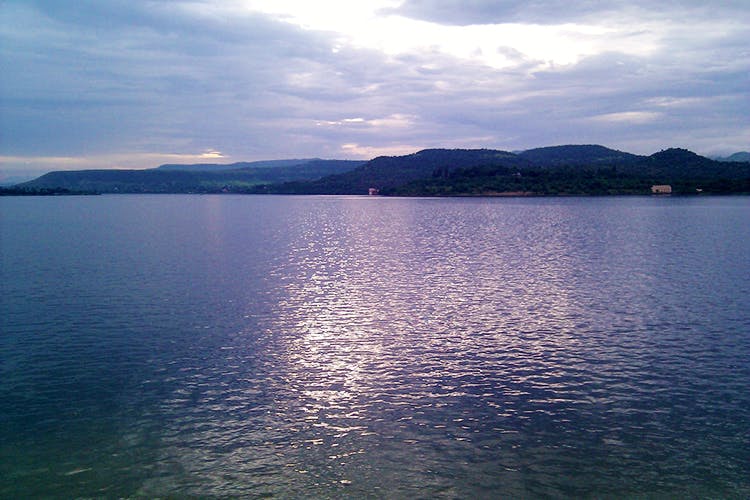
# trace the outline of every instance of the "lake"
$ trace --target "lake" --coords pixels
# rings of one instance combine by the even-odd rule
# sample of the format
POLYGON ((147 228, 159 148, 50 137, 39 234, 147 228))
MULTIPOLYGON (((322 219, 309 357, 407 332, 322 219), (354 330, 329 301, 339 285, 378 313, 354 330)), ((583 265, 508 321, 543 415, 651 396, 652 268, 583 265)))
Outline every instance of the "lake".
POLYGON ((86 197, 0 197, 0 497, 349 497, 356 498, 665 497, 750 498, 750 197, 655 197, 398 199, 375 197, 117 195, 86 197))

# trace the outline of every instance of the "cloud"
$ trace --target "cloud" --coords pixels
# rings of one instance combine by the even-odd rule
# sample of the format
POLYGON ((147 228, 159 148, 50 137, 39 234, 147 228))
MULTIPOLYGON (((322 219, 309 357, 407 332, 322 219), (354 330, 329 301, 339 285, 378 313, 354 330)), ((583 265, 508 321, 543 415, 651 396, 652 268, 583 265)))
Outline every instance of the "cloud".
POLYGON ((371 146, 362 146, 358 144, 343 144, 341 147, 341 151, 348 156, 371 159, 380 156, 393 156, 410 154, 418 150, 420 148, 414 145, 400 144, 379 147, 371 146))
POLYGON ((367 119, 359 117, 355 118, 345 118, 341 120, 333 121, 324 121, 316 122, 320 126, 332 126, 339 127, 343 126, 350 127, 370 127, 382 129, 401 129, 413 126, 415 117, 398 113, 396 113, 389 116, 378 118, 367 119))
POLYGON ((209 149, 200 154, 200 158, 203 159, 222 159, 227 157, 224 155, 219 151, 209 149))
POLYGON ((658 112, 648 111, 624 111, 626 112, 607 113, 594 116, 589 118, 591 121, 603 122, 626 123, 631 125, 649 123, 661 118, 663 114, 658 112))
POLYGON ((0 145, 3 168, 108 168, 125 165, 154 166, 173 153, 189 162, 229 158, 233 161, 293 157, 356 157, 428 147, 494 147, 511 150, 562 143, 598 143, 642 154, 676 144, 702 152, 747 150, 750 74, 748 13, 737 1, 712 4, 710 16, 700 2, 664 2, 653 8, 651 2, 564 2, 416 1, 330 2, 324 5, 283 1, 158 1, 132 0, 56 2, 5 0, 0 18, 0 145))
POLYGON ((27 171, 34 171, 37 175, 52 170, 100 169, 104 166, 109 168, 132 169, 144 169, 167 163, 192 163, 211 162, 230 163, 235 160, 216 151, 206 151, 201 153, 129 153, 93 155, 84 157, 70 156, 0 156, 0 163, 3 167, 4 172, 12 174, 27 171))
POLYGON ((4 73, 2 78, 3 116, 4 146, 12 152, 34 148, 43 152, 73 154, 95 153, 117 147, 123 150, 145 151, 155 145, 198 148, 227 136, 244 136, 253 130, 238 130, 252 124, 260 135, 264 118, 270 122, 294 111, 293 90, 305 92, 304 82, 294 81, 297 75, 308 73, 320 80, 320 88, 330 88, 316 59, 329 48, 321 37, 251 13, 216 19, 178 8, 166 8, 174 3, 157 3, 153 10, 135 2, 134 12, 124 16, 121 3, 93 2, 97 7, 66 10, 56 2, 51 10, 39 11, 23 5, 13 9, 23 25, 40 24, 41 39, 26 38, 11 31, 8 45, 15 48, 3 63, 22 70, 4 73), (101 18, 116 19, 103 26, 101 18))
POLYGON ((505 0, 501 2, 494 0, 406 0, 398 8, 386 9, 386 12, 438 23, 458 25, 514 23, 550 25, 577 22, 596 23, 602 20, 620 19, 626 21, 633 18, 663 17, 681 20, 688 19, 692 20, 699 19, 703 16, 734 18, 739 16, 747 17, 747 4, 742 0, 723 1, 718 5, 700 0, 690 0, 655 2, 648 0, 612 0, 605 2, 594 0, 581 0, 573 2, 566 0, 505 0))

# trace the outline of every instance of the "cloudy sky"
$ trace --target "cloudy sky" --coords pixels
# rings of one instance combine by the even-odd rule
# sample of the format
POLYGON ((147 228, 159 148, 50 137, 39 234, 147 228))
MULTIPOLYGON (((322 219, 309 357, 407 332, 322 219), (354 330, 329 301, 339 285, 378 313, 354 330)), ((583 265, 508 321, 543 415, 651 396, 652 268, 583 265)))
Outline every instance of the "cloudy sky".
POLYGON ((62 169, 101 168, 147 168, 168 162, 226 162, 301 157, 361 159, 384 154, 404 154, 430 147, 483 147, 510 150, 561 144, 598 144, 645 155, 667 147, 684 147, 702 154, 726 154, 750 148, 750 3, 746 0, 581 0, 47 0, 0 0, 0 170, 5 178, 62 169))

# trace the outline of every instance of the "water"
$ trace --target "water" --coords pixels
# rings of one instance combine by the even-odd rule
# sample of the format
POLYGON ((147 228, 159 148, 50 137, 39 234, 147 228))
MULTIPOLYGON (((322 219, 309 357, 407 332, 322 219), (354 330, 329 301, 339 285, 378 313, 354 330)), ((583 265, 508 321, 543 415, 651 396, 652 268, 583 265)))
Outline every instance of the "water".
POLYGON ((750 198, 393 199, 354 197, 164 196, 0 198, 1 315, 0 352, 0 497, 244 496, 390 498, 629 497, 695 497, 748 498, 750 487, 750 198))

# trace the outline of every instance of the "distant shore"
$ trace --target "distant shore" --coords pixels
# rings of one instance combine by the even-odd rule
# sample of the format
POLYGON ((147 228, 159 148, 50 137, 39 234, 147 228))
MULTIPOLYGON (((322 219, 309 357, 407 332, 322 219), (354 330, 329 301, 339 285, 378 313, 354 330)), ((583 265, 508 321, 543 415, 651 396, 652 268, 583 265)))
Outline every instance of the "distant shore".
POLYGON ((0 196, 75 196, 98 195, 101 193, 90 191, 80 191, 61 188, 36 188, 14 187, 0 187, 0 196))

